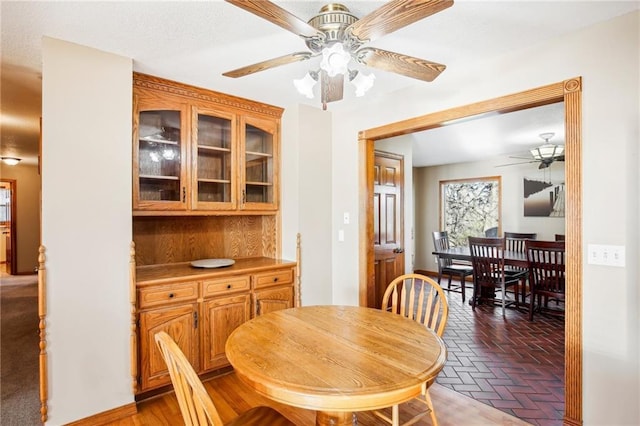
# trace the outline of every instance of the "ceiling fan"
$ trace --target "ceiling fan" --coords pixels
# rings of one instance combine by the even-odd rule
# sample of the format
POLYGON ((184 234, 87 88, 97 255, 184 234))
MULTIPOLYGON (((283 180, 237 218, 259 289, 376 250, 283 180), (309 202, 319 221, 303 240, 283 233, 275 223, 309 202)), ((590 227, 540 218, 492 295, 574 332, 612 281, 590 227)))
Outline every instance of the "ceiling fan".
POLYGON ((331 3, 323 6, 318 14, 305 22, 279 6, 267 0, 225 0, 228 2, 275 24, 303 38, 309 51, 297 52, 260 62, 223 73, 224 76, 236 78, 269 69, 323 55, 319 70, 310 72, 300 84, 306 84, 307 96, 312 97, 311 86, 320 80, 321 101, 325 110, 326 104, 343 99, 343 88, 345 75, 356 85, 361 84, 359 89, 361 93, 372 84, 372 77, 367 82, 360 71, 347 69, 352 58, 356 63, 429 82, 434 80, 446 67, 445 65, 401 54, 362 45, 443 10, 453 5, 453 0, 396 0, 390 1, 366 16, 359 19, 351 13, 347 7, 341 4, 331 3))
POLYGON ((530 150, 531 157, 527 157, 511 156, 510 158, 528 159, 529 161, 499 165, 498 167, 539 162, 540 163, 538 167, 540 169, 548 168, 554 161, 565 161, 564 152, 564 145, 558 145, 550 143, 549 141, 555 134, 551 132, 543 133, 538 136, 544 140, 544 144, 530 150))

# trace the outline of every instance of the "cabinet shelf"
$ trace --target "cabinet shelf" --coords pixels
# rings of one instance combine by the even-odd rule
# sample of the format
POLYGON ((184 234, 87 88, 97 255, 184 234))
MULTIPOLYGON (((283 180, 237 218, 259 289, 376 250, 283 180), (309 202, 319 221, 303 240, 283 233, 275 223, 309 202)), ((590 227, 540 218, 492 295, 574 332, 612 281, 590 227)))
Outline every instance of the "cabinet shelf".
POLYGON ((201 178, 197 178, 198 182, 213 183, 219 183, 226 184, 230 184, 231 182, 230 180, 218 179, 213 179, 201 178))
POLYGON ((261 186, 271 186, 274 184, 267 182, 246 182, 246 185, 261 186))
POLYGON ((273 155, 269 153, 259 152, 245 151, 246 155, 249 156, 251 155, 259 157, 265 157, 269 158, 273 157, 273 155))
POLYGON ((176 146, 180 143, 177 141, 162 139, 152 138, 148 137, 144 137, 139 139, 140 142, 153 143, 158 143, 168 145, 172 145, 176 146))
POLYGON ((180 178, 177 176, 172 176, 152 175, 139 175, 139 178, 142 179, 161 180, 173 180, 178 181, 180 178))
POLYGON ((228 153, 232 151, 230 148, 223 148, 219 147, 202 145, 198 145, 198 149, 201 150, 216 152, 228 153))

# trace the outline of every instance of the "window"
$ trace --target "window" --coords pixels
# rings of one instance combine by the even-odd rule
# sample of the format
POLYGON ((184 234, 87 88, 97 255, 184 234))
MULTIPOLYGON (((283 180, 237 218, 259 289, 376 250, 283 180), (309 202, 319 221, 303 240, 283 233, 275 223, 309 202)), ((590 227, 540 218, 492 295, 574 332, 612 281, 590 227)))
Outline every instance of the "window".
POLYGON ((476 178, 440 181, 440 215, 441 229, 448 232, 451 247, 468 245, 468 236, 485 236, 485 230, 496 227, 500 229, 501 193, 501 177, 497 176, 476 178))

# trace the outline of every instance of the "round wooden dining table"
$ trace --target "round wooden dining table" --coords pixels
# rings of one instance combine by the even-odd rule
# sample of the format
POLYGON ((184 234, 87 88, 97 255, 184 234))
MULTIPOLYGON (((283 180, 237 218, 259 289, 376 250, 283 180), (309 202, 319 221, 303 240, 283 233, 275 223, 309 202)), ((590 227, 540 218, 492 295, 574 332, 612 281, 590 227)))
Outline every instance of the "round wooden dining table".
POLYGON ((353 424, 354 412, 384 408, 407 401, 421 394, 423 384, 436 376, 445 364, 447 353, 443 340, 424 325, 399 315, 372 308, 348 306, 306 306, 273 312, 257 317, 238 327, 229 337, 226 343, 226 354, 236 373, 244 382, 261 394, 275 401, 301 408, 316 410, 316 425, 329 425, 344 426, 353 424))

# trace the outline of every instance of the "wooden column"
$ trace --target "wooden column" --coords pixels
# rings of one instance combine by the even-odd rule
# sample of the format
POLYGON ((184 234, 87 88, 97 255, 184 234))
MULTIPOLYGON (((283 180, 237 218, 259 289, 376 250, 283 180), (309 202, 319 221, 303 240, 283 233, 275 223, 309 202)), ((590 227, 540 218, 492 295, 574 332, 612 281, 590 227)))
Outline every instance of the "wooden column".
POLYGON ((48 394, 48 378, 46 342, 46 317, 47 313, 46 290, 46 268, 45 263, 46 259, 45 252, 45 248, 42 244, 39 248, 38 269, 38 304, 39 326, 39 346, 40 350, 39 357, 39 373, 41 406, 40 410, 42 423, 46 422, 48 418, 48 410, 47 406, 48 394))

